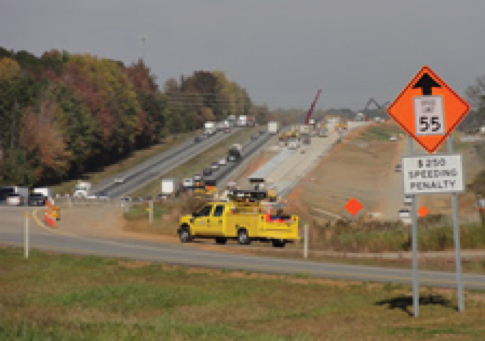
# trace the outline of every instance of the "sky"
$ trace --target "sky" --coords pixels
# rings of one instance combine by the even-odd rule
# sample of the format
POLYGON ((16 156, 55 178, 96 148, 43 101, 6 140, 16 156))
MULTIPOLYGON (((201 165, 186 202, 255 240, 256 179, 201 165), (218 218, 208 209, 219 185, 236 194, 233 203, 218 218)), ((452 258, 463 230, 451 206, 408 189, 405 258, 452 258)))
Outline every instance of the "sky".
POLYGON ((214 0, 0 0, 0 45, 8 49, 29 51, 39 56, 45 51, 53 49, 66 50, 72 53, 88 53, 117 60, 130 64, 142 57, 156 76, 161 87, 167 79, 188 75, 199 70, 223 70, 228 78, 246 89, 255 103, 267 105, 271 108, 308 108, 318 89, 323 89, 317 109, 342 108, 363 109, 371 96, 381 103, 393 100, 423 65, 429 65, 443 80, 460 94, 480 76, 485 75, 485 0, 214 0))

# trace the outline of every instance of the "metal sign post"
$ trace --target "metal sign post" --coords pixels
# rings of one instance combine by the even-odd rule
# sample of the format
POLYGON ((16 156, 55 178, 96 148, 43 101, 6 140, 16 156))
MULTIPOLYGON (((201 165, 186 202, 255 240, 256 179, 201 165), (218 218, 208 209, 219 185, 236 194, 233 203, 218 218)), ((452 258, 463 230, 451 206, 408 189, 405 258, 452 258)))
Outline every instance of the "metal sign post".
POLYGON ((308 237, 309 233, 308 233, 309 228, 308 224, 305 224, 304 227, 304 258, 307 259, 308 257, 308 241, 309 243, 308 237))
MULTIPOLYGON (((452 211, 453 217, 453 232, 454 236, 455 256, 456 269, 457 283, 458 307, 458 311, 464 311, 463 283, 462 275, 461 262, 461 257, 460 232, 458 212, 457 203, 457 193, 455 192, 451 194, 452 211)), ((448 152, 453 154, 453 141, 451 135, 447 140, 448 152)))
MULTIPOLYGON (((453 131, 470 111, 471 106, 450 87, 428 66, 423 66, 415 76, 387 109, 388 115, 397 123, 417 142, 430 154, 435 153, 444 141, 448 138, 448 152, 452 154, 453 144, 450 136, 453 131)), ((419 316, 419 291, 418 282, 416 194, 424 194, 429 190, 428 194, 443 193, 451 193, 452 201, 454 237, 455 249, 458 292, 458 308, 460 312, 464 309, 463 296, 463 287, 461 269, 460 240, 457 206, 457 191, 463 191, 462 166, 461 155, 444 155, 427 158, 403 158, 403 173, 404 193, 413 196, 412 208, 413 288, 414 317, 419 316)), ((411 156, 413 152, 412 140, 410 139, 409 149, 411 156)))
MULTIPOLYGON (((417 251, 418 253, 417 234, 417 203, 416 205, 417 197, 414 195, 412 195, 412 210, 411 214, 412 220, 412 253, 413 257, 412 262, 412 271, 413 301, 413 305, 414 317, 419 317, 419 283, 418 262, 418 258, 417 251)), ((413 154, 413 139, 410 137, 408 137, 409 145, 409 155, 412 156, 413 154)))
POLYGON ((149 203, 149 224, 150 226, 153 222, 153 200, 150 200, 149 203))
POLYGON ((29 257, 29 219, 28 217, 29 215, 27 210, 25 213, 25 222, 24 241, 24 255, 27 260, 29 257))

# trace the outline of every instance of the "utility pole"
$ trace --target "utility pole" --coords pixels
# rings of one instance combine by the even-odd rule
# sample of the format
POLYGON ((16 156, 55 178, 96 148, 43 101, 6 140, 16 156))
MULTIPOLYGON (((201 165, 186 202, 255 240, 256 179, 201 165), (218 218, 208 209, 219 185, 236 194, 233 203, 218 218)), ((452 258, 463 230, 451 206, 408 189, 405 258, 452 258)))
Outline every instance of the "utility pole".
POLYGON ((140 36, 140 38, 142 42, 142 56, 141 58, 144 63, 146 63, 146 49, 145 45, 147 38, 147 36, 145 35, 140 36))

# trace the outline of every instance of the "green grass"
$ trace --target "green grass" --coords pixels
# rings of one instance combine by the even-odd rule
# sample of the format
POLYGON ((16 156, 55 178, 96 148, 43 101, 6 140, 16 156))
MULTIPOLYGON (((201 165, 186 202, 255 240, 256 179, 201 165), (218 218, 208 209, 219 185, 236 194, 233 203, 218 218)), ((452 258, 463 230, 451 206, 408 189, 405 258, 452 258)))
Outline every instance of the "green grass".
POLYGON ((410 318, 411 304, 410 288, 403 285, 317 280, 306 274, 293 276, 263 275, 234 271, 230 272, 110 259, 62 255, 33 251, 29 260, 23 259, 22 250, 13 248, 0 248, 0 340, 23 341, 81 341, 128 340, 132 341, 167 340, 308 340, 394 340, 409 339, 442 340, 449 336, 461 339, 482 341, 485 330, 483 310, 485 294, 473 293, 466 296, 466 312, 456 313, 453 291, 426 289, 421 294, 421 316, 417 319, 410 318))
POLYGON ((360 142, 369 142, 384 141, 388 141, 391 136, 397 136, 401 133, 405 133, 400 127, 395 124, 391 123, 387 123, 383 124, 376 124, 371 126, 366 129, 357 137, 356 137, 355 141, 360 142))

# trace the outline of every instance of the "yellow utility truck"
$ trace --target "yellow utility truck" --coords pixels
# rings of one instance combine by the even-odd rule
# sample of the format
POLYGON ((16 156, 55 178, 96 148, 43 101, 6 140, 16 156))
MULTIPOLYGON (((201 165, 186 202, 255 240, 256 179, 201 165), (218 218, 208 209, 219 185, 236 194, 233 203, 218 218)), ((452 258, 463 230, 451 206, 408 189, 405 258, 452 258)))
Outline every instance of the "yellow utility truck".
POLYGON ((214 239, 219 244, 225 244, 228 239, 236 239, 240 245, 247 245, 252 241, 271 242, 274 247, 284 247, 286 243, 292 242, 299 239, 298 226, 299 220, 297 215, 284 215, 280 208, 276 214, 271 214, 270 206, 261 204, 261 200, 267 198, 267 193, 263 191, 248 191, 236 190, 229 196, 229 201, 216 201, 205 204, 198 212, 180 217, 178 233, 182 243, 191 242, 194 238, 207 239, 214 239))

